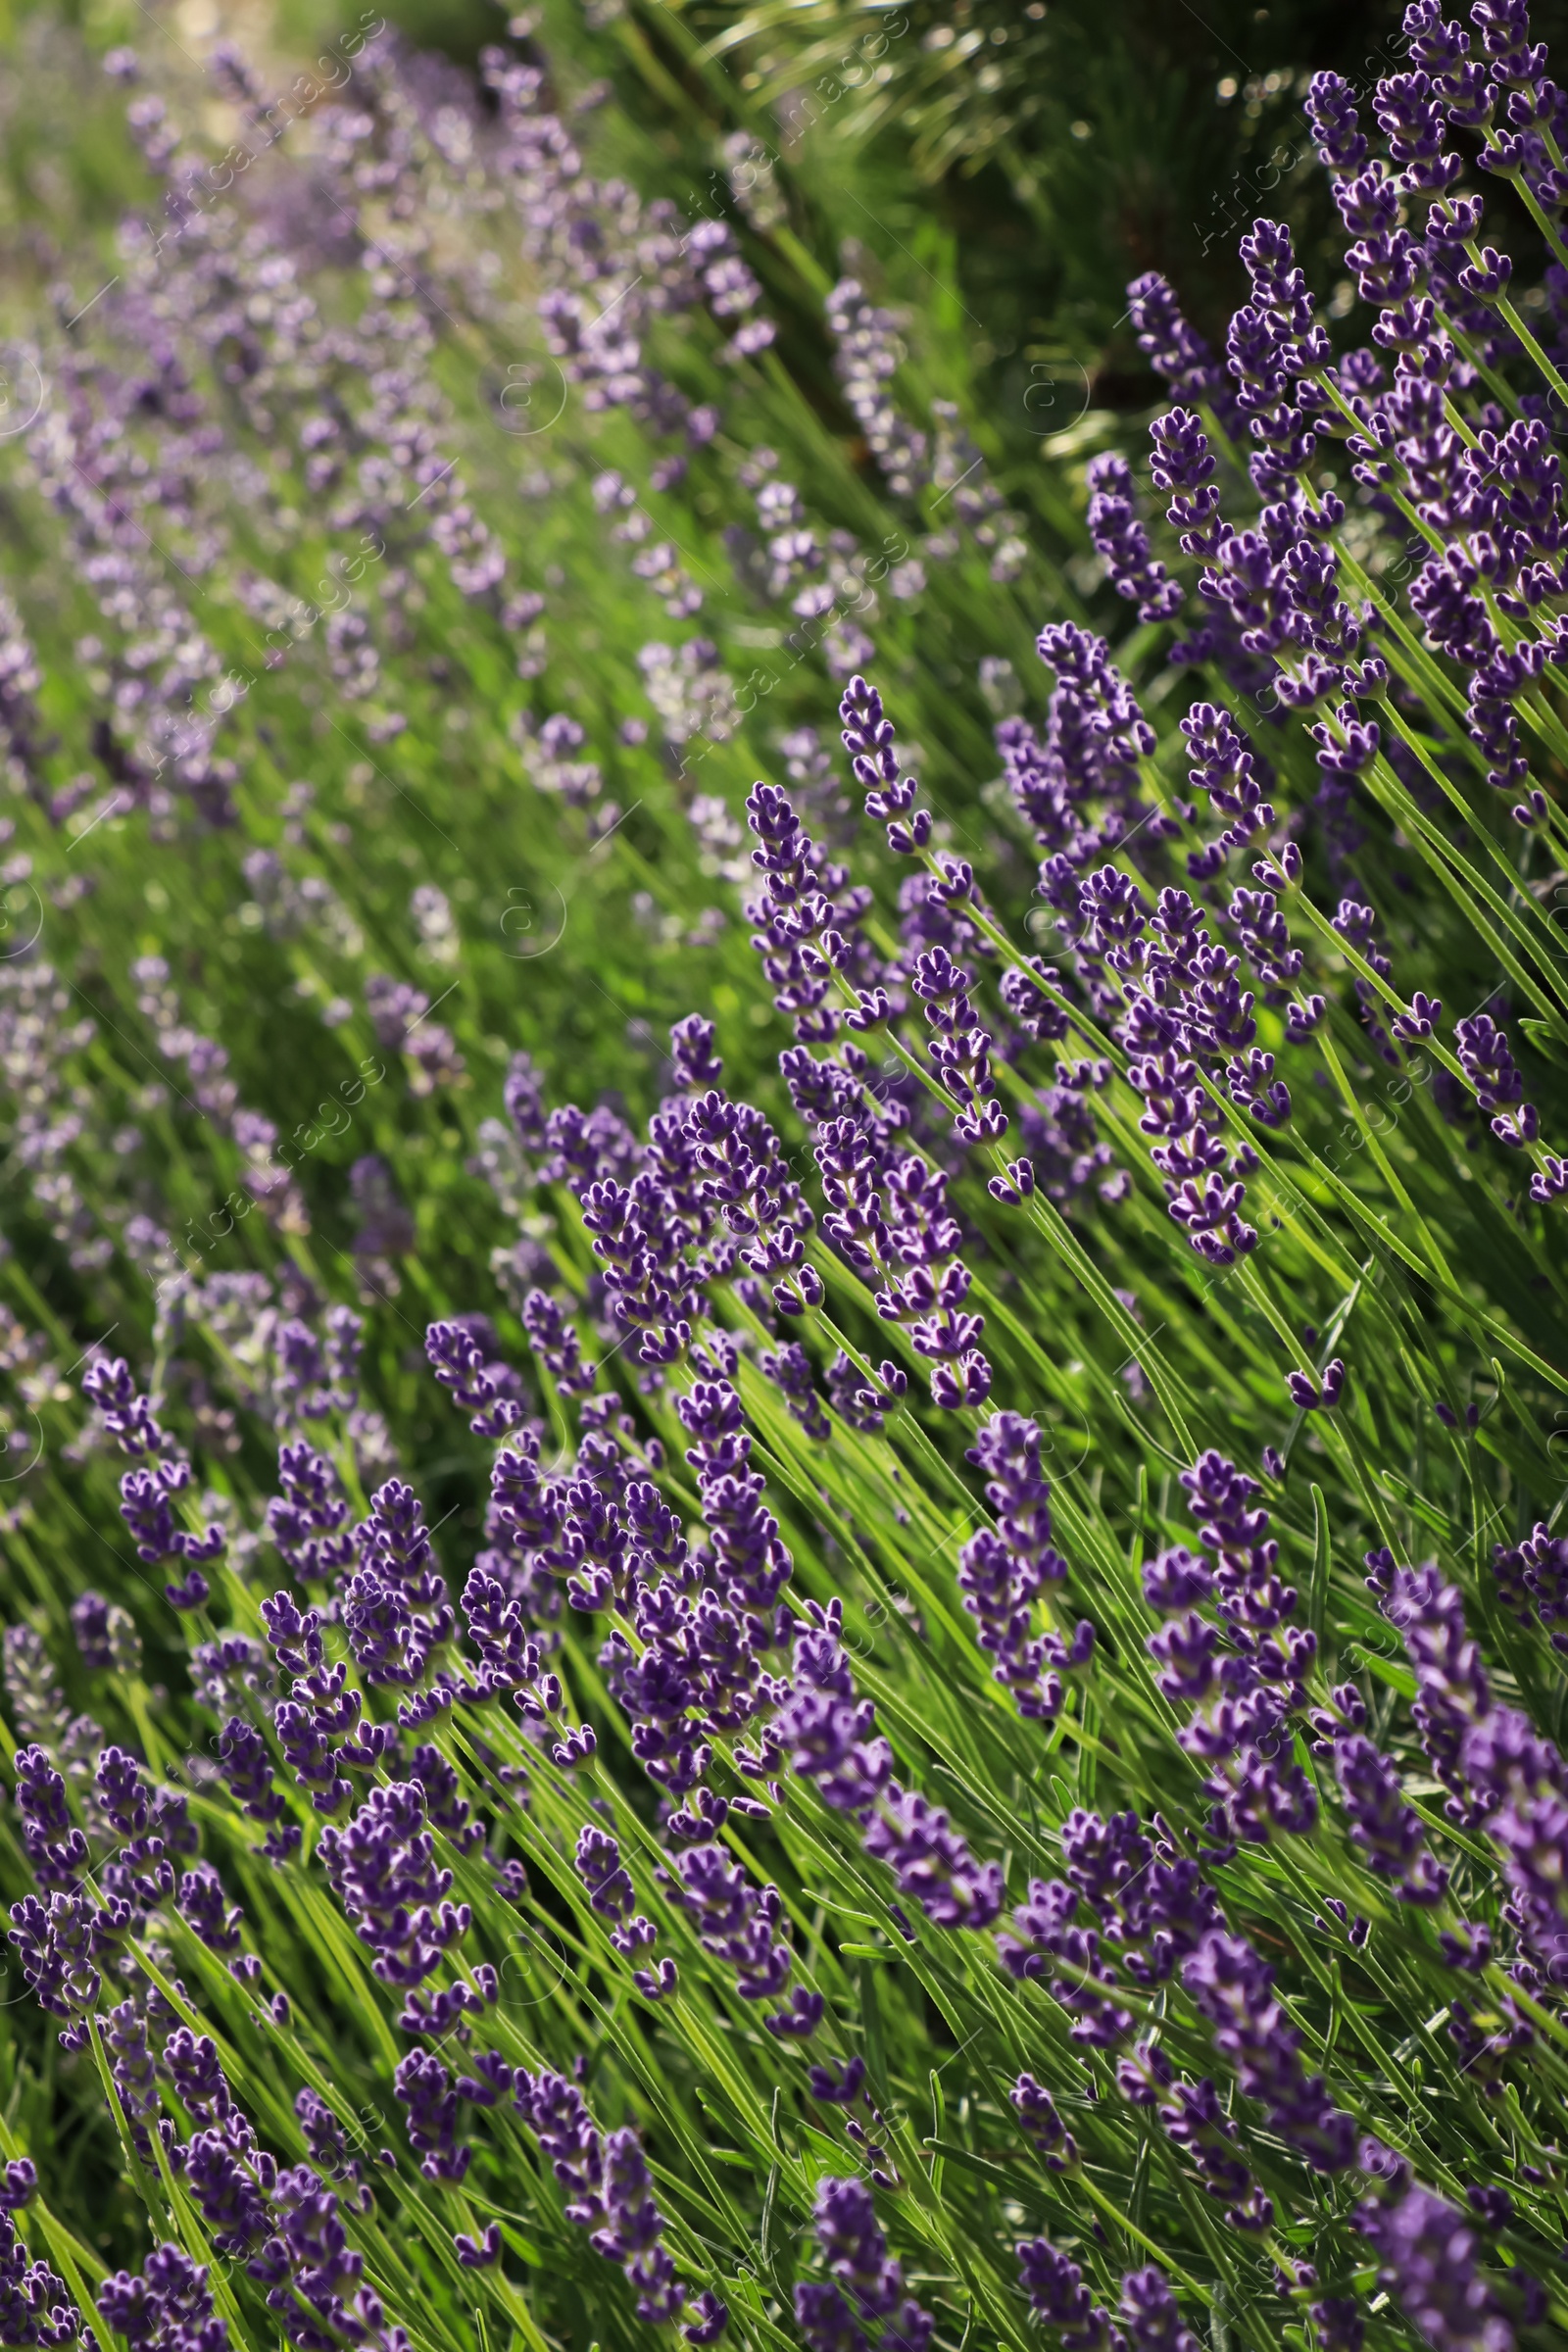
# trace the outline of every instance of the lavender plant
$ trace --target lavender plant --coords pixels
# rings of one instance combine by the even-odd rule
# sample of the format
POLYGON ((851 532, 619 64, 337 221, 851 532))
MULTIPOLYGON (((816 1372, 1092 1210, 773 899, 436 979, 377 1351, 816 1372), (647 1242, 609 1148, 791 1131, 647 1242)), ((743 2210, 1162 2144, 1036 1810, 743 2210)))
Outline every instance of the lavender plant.
MULTIPOLYGON (((1562 866, 1561 104, 1518 0, 1479 0, 1468 27, 1414 0, 1408 55, 1366 111, 1330 75, 1310 99, 1371 340, 1337 350, 1281 225, 1258 220, 1223 362, 1152 277, 1130 291, 1138 334, 1176 398, 1141 457, 1103 450, 1083 483, 1109 641, 952 410, 914 401, 892 314, 848 273, 815 289, 863 470, 804 422, 763 277, 791 258, 776 210, 701 222, 584 161, 532 29, 485 60, 488 98, 367 36, 300 118, 333 232, 266 163, 237 199, 133 57, 111 53, 167 223, 132 216, 97 327, 66 313, 17 471, 17 512, 70 583, 64 623, 20 565, 5 675, 14 891, 40 927, 0 968, 13 1171, 5 1325, 9 1945, 0 2342, 169 2347, 715 2342, 819 2346, 1547 2346, 1568 2330, 1559 2114, 1568 2066, 1560 1413, 1568 1010, 1554 913, 1562 866), (503 349, 494 263, 511 240, 570 412, 530 539, 445 454, 459 351, 503 349), (224 668, 227 600, 279 636, 295 563, 319 560, 311 513, 386 608, 315 612, 280 667, 224 668), (640 1031, 585 1104, 550 1007, 637 979, 640 1031), (710 558, 741 610, 801 619, 787 727, 758 726, 760 623, 708 620, 710 558), (319 716, 354 763, 285 780, 277 733, 319 716), (603 580, 665 637, 572 643, 603 580), (936 661, 966 602, 986 666, 949 698, 936 661), (445 842, 354 822, 371 779, 445 842), (646 970, 573 905, 647 917, 646 970), (1481 242, 1488 172, 1518 200, 1509 252, 1481 242), (72 708, 49 649, 85 622, 72 708), (588 526, 600 570, 549 572, 588 526)), ((212 70, 249 138, 280 111, 225 48, 212 70)))

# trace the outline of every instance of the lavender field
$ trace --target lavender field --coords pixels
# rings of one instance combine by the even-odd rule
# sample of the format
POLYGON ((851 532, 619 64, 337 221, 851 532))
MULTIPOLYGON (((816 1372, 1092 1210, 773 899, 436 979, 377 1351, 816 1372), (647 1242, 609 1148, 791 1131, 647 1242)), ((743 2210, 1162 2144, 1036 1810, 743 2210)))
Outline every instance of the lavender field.
POLYGON ((0 25, 0 1552, 1 1556, 0 2345, 133 2352, 604 2352, 720 2343, 783 2352, 1547 2352, 1568 2340, 1568 115, 1551 10, 1239 11, 1172 30, 1060 6, 545 0, 522 16, 350 22, 190 1, 0 25))

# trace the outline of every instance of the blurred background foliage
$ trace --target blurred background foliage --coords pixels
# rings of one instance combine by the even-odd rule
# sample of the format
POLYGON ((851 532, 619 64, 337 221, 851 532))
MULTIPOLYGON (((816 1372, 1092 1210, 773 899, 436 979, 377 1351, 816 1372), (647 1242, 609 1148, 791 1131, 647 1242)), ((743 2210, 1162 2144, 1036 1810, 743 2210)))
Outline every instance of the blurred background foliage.
MULTIPOLYGON (((1258 211, 1289 219, 1308 273, 1326 290, 1344 279, 1335 213, 1309 152, 1301 102, 1310 74, 1328 65, 1363 88, 1398 63, 1402 0, 569 0, 538 9, 556 47, 583 58, 583 82, 608 82, 626 165, 687 193, 712 184, 721 140, 740 128, 796 167, 789 199, 806 248, 862 270, 866 251, 902 266, 913 294, 956 293, 956 318, 987 411, 1027 438, 1063 422, 1088 391, 1097 410, 1141 410, 1155 392, 1126 324, 1127 277, 1157 268, 1179 286, 1188 316, 1216 342, 1242 294, 1236 237, 1258 211)), ((117 0, 0 0, 7 277, 35 271, 61 222, 112 218, 137 172, 111 91, 83 109, 69 71, 69 34, 94 48, 162 33, 196 50, 217 34, 287 58, 331 34, 330 0, 181 0, 146 8, 117 0)), ((416 44, 469 65, 509 19, 491 0, 388 0, 388 16, 416 44)), ((1568 24, 1568 0, 1544 0, 1532 14, 1539 36, 1555 43, 1568 24)), ((813 354, 794 348, 791 363, 811 382, 813 354)))
MULTIPOLYGON (((1184 0, 912 0, 907 8, 858 5, 856 0, 764 0, 749 8, 693 0, 678 13, 733 68, 743 87, 787 116, 802 93, 841 85, 839 136, 869 147, 907 184, 908 200, 948 220, 960 249, 967 296, 985 316, 997 365, 1021 387, 1030 358, 1070 356, 1090 368, 1101 401, 1142 406, 1150 387, 1124 326, 1126 280, 1153 267, 1174 277, 1197 323, 1217 334, 1238 298, 1235 235, 1259 208, 1285 206, 1310 254, 1330 229, 1326 189, 1308 168, 1300 104, 1311 71, 1330 64, 1356 81, 1389 71, 1402 9, 1393 0, 1306 0, 1260 8, 1214 0, 1200 13, 1184 0), (873 64, 860 55, 877 27, 906 26, 873 64)), ((660 6, 645 12, 654 24, 675 15, 660 6)))
MULTIPOLYGON (((1055 428, 1090 391, 1096 409, 1142 409, 1154 393, 1126 323, 1125 283, 1146 269, 1170 275, 1196 324, 1216 341, 1242 294, 1236 237, 1260 210, 1290 220, 1310 276, 1327 289, 1344 277, 1328 185, 1311 164, 1301 102, 1311 71, 1332 66, 1361 88, 1399 64, 1402 0, 572 0, 539 9, 555 43, 583 58, 585 82, 608 79, 628 163, 691 193, 712 183, 722 138, 740 128, 794 164, 791 201, 806 249, 839 246, 846 268, 904 255, 913 286, 940 298, 950 254, 963 342, 989 413, 1025 436, 1055 428)), ((183 0, 153 8, 110 0, 0 0, 0 40, 9 64, 1 99, 7 275, 37 268, 60 221, 112 218, 136 171, 112 91, 84 110, 68 72, 63 31, 97 49, 151 32, 199 48, 216 34, 287 57, 331 34, 331 0, 183 0)), ((412 41, 469 66, 509 20, 491 0, 388 0, 387 14, 412 41)), ((1555 43, 1568 25, 1568 0, 1543 0, 1533 13, 1538 35, 1555 43)), ((791 352, 809 379, 809 353, 791 352)))
MULTIPOLYGON (((1310 168, 1300 104, 1310 71, 1331 65, 1360 84, 1397 64, 1400 0, 1278 0, 1270 7, 1184 0, 571 0, 580 51, 601 73, 607 58, 623 124, 671 174, 704 184, 723 135, 740 127, 788 157, 832 143, 832 173, 799 172, 797 183, 836 211, 840 237, 886 241, 925 263, 935 241, 954 247, 975 364, 994 372, 991 407, 1029 419, 1043 413, 1028 397, 1043 363, 1083 366, 1102 407, 1143 407, 1152 391, 1126 327, 1124 289, 1129 276, 1156 267, 1174 278, 1196 322, 1216 338, 1240 296, 1236 236, 1259 209, 1290 218, 1304 258, 1340 275, 1326 184, 1310 168)), ((171 39, 198 47, 216 33, 286 56, 330 33, 333 11, 320 0, 183 0, 158 9, 117 0, 0 4, 0 38, 9 54, 3 150, 8 214, 24 230, 23 262, 60 220, 113 210, 132 162, 112 92, 85 113, 74 107, 64 146, 47 87, 52 44, 65 26, 97 48, 161 27, 171 39)), ((389 0, 387 14, 416 43, 469 64, 507 20, 488 0, 389 0)), ((1552 0, 1534 13, 1548 40, 1568 22, 1568 0, 1552 0)), ((552 35, 570 34, 570 23, 551 10, 552 35)))

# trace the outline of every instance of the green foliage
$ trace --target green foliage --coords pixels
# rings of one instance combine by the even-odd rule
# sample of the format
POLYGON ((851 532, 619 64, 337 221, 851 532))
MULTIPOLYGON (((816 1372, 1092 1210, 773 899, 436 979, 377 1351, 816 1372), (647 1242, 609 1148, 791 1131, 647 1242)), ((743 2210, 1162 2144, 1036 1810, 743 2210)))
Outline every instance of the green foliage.
MULTIPOLYGON (((364 421, 367 386, 269 342, 248 374, 243 319, 188 331, 169 313, 218 461, 151 399, 124 426, 148 472, 169 469, 164 511, 136 510, 163 571, 229 689, 193 680, 234 764, 232 825, 121 792, 141 666, 107 645, 39 439, 1 444, 5 575, 41 675, 30 747, 10 744, 5 1613, 57 1663, 60 1705, 28 1715, 14 1641, 4 1716, 8 1751, 34 1737, 72 1761, 74 1716, 185 1793, 207 1856, 243 1913, 251 1979, 207 1947, 166 1897, 151 1904, 98 2013, 130 1996, 216 2040, 234 2097, 284 2165, 310 2154, 298 2094, 314 2090, 345 2131, 344 2221, 372 2289, 418 2349, 645 2344, 618 2266, 596 2253, 532 2135, 507 2102, 465 2109, 462 2181, 426 2177, 407 2137, 399 1990, 378 1980, 328 1884, 305 1789, 279 1765, 297 1857, 271 1862, 214 1760, 229 1706, 250 1710, 278 1754, 265 1662, 204 1697, 192 1644, 242 1635, 265 1647, 261 1601, 290 1580, 268 1522, 279 1428, 278 1324, 300 1300, 355 1302, 368 1425, 333 1405, 309 1423, 361 1521, 394 1466, 422 1504, 455 1594, 494 1531, 484 1526, 492 1449, 453 1413, 422 1348, 433 1319, 482 1312, 568 1469, 584 1438, 582 1406, 532 1348, 522 1295, 548 1289, 623 1403, 625 1458, 656 1480, 696 1542, 702 1511, 677 1409, 693 1364, 650 1380, 611 1317, 579 1200, 500 1120, 511 1057, 525 1051, 550 1102, 617 1105, 639 1132, 667 1090, 669 1025, 694 1009, 713 1018, 733 1098, 773 1120, 804 1182, 810 1139, 776 1063, 791 1035, 749 941, 746 794, 814 725, 840 780, 835 703, 821 641, 793 628, 736 533, 756 527, 751 463, 776 451, 813 524, 877 562, 873 665, 937 826, 923 862, 844 819, 851 878, 869 891, 868 933, 885 956, 908 916, 909 874, 973 861, 984 896, 963 904, 988 1019, 1000 1025, 998 977, 1056 935, 1037 893, 1038 847, 995 775, 998 709, 1020 703, 1043 725, 1045 621, 1123 612, 1087 551, 1082 468, 1134 376, 1047 437, 1021 404, 987 413, 990 360, 970 307, 1051 362, 1125 349, 1113 341, 1128 263, 1165 261, 1224 185, 1209 139, 1221 121, 1241 166, 1279 125, 1269 102, 1205 113, 1213 35, 1130 11, 1102 44, 1064 6, 1019 32, 995 91, 910 8, 919 61, 842 137, 836 115, 774 166, 782 214, 743 246, 781 320, 777 344, 732 368, 701 311, 654 319, 648 350, 693 403, 721 409, 684 474, 656 483, 671 440, 572 388, 547 430, 519 435, 510 387, 553 385, 538 318, 542 269, 422 128, 407 170, 426 209, 381 218, 369 194, 340 251, 307 122, 257 170, 261 192, 214 209, 214 241, 316 198, 310 276, 327 327, 385 304, 413 350, 427 331, 433 451, 506 555, 507 590, 544 599, 540 619, 464 592, 412 497, 374 549, 311 483, 301 420, 324 401, 364 421), (870 280, 906 307, 894 394, 924 430, 954 402, 1021 554, 954 518, 952 478, 892 491, 878 472, 832 368, 822 297, 851 240, 870 280), (209 1598, 186 1617, 120 1511, 122 1463, 80 1397, 87 1356, 123 1355, 197 1472, 179 1507, 228 1531, 209 1598), (297 1207, 236 1214, 256 1176, 231 1112, 169 1039, 180 1025, 220 1042, 244 1107, 266 1116, 294 1159, 297 1207), (707 633, 733 713, 671 725, 640 656, 707 633), (455 1049, 433 1085, 417 1054, 377 1038, 366 992, 373 975, 417 987, 455 1049), (69 1612, 87 1590, 125 1609, 142 1646, 140 1667, 88 1668, 69 1612), (536 782, 539 726, 564 713, 601 786, 574 805, 536 782), (1002 218, 999 172, 1025 199, 1044 257, 1020 293, 1006 238, 968 258, 976 220, 1002 218), (368 1245, 351 1169, 375 1154, 414 1223, 395 1245, 368 1245), (379 660, 373 683, 346 694, 322 609, 343 604, 379 660), (676 614, 630 561, 651 540, 676 549, 702 609, 676 614), (419 220, 418 288, 374 280, 381 244, 419 220), (614 469, 650 524, 629 540, 594 484, 614 469), (501 2262, 460 2264, 453 2232, 501 2226, 501 2262), (924 546, 927 583, 906 600, 882 584, 924 546), (985 163, 936 208, 920 174, 985 163), (694 822, 699 797, 723 804, 732 832, 694 822)), ((1196 1540, 1179 1478, 1213 1446, 1261 1477, 1281 1576, 1304 1595, 1310 1701, 1351 1682, 1450 1873, 1447 1926, 1483 1920, 1499 1958, 1463 1979, 1444 1962, 1433 1920, 1370 1874, 1299 1723, 1294 1752, 1319 1808, 1315 1834, 1243 1842, 1208 1872, 1236 1932, 1274 1966, 1306 2064, 1429 2186, 1462 2209, 1472 2182, 1511 2190, 1517 2217, 1486 2254, 1498 2310, 1531 2345, 1568 2329, 1558 2144, 1568 2039, 1551 1988, 1520 1986, 1496 1854, 1477 1824, 1453 1824, 1410 1710, 1413 1679, 1366 1585, 1364 1554, 1432 1559, 1461 1593, 1499 1699, 1568 1731, 1562 1659, 1530 1610, 1513 1614, 1492 1567, 1497 1544, 1556 1520, 1567 1298, 1560 1209, 1525 1198, 1530 1154, 1507 1152, 1477 1115, 1447 1043, 1381 1055, 1363 1003, 1385 1022, 1419 990, 1443 997, 1448 1021, 1509 991, 1545 1144, 1568 1135, 1568 999, 1554 910, 1562 889, 1565 719, 1554 683, 1525 709, 1533 777, 1551 798, 1543 828, 1521 834, 1481 779, 1452 671, 1410 635, 1390 634, 1396 730, 1425 781, 1382 757, 1357 788, 1351 873, 1310 830, 1283 908, 1327 1015, 1290 1064, 1295 1114, 1271 1133, 1211 1088, 1211 1117, 1246 1170, 1257 1250, 1225 1268, 1186 1247, 1151 1162, 1125 1051, 1074 998, 1060 1050, 1015 1034, 997 1087, 1015 1122, 1067 1080, 1062 1064, 1102 1056, 1095 1129, 1127 1181, 998 1198, 1011 1147, 961 1154, 908 1006, 877 1041, 885 1076, 913 1070, 934 1102, 910 1131, 950 1167, 996 1386, 987 1410, 937 1412, 909 1334, 814 1232, 825 1298, 772 1331, 735 1283, 715 1279, 699 1336, 738 1347, 735 1382, 793 1565, 787 1605, 843 1610, 858 1690, 905 1784, 1003 1871, 1009 1907, 1059 1870, 1074 1810, 1159 1812, 1180 1850, 1203 1848, 1203 1770, 1147 1650, 1144 1563, 1196 1540), (1096 1629, 1061 1711, 1026 1718, 976 1641, 956 1569, 967 1537, 993 1521, 969 1448, 1006 1405, 1038 1424, 1065 1592, 1096 1629), (819 1394, 842 1348, 868 1366, 886 1353, 909 1375, 906 1400, 873 1434, 819 1394), (798 1337, 828 1436, 810 1435, 760 1358, 798 1337), (1286 1375, 1340 1353, 1351 1367, 1335 1412, 1296 1412, 1286 1375), (1343 887, 1379 908, 1387 982, 1328 918, 1343 887)), ((759 1819, 732 1814, 721 1841, 750 1884, 776 1886, 796 1980, 825 2003, 806 2052, 761 2025, 666 1876, 671 1848, 601 1652, 610 1613, 541 1612, 571 1723, 592 1723, 596 1750, 564 1767, 500 1697, 458 1705, 406 1736, 451 1766, 490 1850, 434 1829, 453 1899, 472 1906, 459 1968, 497 1972, 500 1996, 441 2055, 577 2074, 597 2123, 641 2132, 681 2278, 730 2305, 730 2341, 798 2342, 793 2296, 822 2275, 812 2200, 821 2180, 859 2173, 846 2110, 809 2084, 811 2065, 862 2061, 885 2159, 881 2218, 911 2292, 935 2314, 941 2347, 1025 2346, 1014 2241, 1044 2232, 1113 2305, 1126 2272, 1157 2261, 1187 2322, 1225 2343, 1301 2352, 1319 2293, 1356 2293, 1373 2352, 1416 2340, 1351 2222, 1364 2180, 1311 2173, 1222 2058, 1175 1978, 1116 1995, 1172 2065, 1219 2081, 1275 2221, 1255 2239, 1230 2228, 1152 2111, 1124 2096, 1048 1977, 1014 1979, 988 1936, 936 1925, 855 1822, 790 1771, 759 1819), (571 1858, 583 1829, 609 1822, 680 1990, 655 2001, 639 1988, 571 1858), (1079 2159, 1054 2170, 1019 2127, 1011 2087, 1026 2070, 1054 2092, 1079 2159)), ((220 2255, 164 2142, 120 2109, 102 2037, 65 2054, 12 1963, 0 2037, 0 2150, 37 2162, 41 2197, 21 2216, 27 2244, 84 2304, 162 2239, 213 2265, 213 2287, 235 2347, 272 2344, 279 2323, 242 2258, 220 2255)), ((52 242, 19 240, 6 329, 64 410, 74 389, 155 373, 148 315, 105 297, 122 203, 152 211, 152 184, 76 43, 43 19, 23 28, 30 111, 8 143, 11 220, 52 215, 52 242)), ((711 175, 728 135, 845 36, 805 11, 786 31, 745 26, 732 81, 716 15, 617 15, 588 30, 563 4, 540 47, 595 172, 740 218, 711 175)), ((1169 812, 1169 879, 1202 835, 1182 813, 1184 681, 1247 713, 1221 672, 1166 664, 1169 629, 1140 626, 1116 650, 1156 729, 1138 788, 1169 812)), ((220 154, 244 123, 175 55, 146 59, 174 111, 220 154)), ((1267 735, 1281 816, 1309 812, 1322 780, 1303 727, 1267 735)), ((1345 592, 1394 599, 1398 547, 1371 514, 1346 557, 1345 592)), ((14 1809, 0 1818, 0 1882, 9 1902, 34 1879, 14 1809)), ((1321 28, 1305 18, 1259 28, 1294 77, 1321 28)), ((92 1814, 88 1774, 66 1772, 97 1871, 115 1842, 92 1814)), ((165 2070, 153 2096, 175 2144, 199 2120, 165 2070)), ((734 1726, 711 1735, 730 1794, 762 1785, 736 1766, 734 1726)), ((1286 1054, 1278 1004, 1258 1007, 1260 1046, 1286 1054)), ((394 1723, 397 1691, 366 1685, 368 1718, 394 1723)))

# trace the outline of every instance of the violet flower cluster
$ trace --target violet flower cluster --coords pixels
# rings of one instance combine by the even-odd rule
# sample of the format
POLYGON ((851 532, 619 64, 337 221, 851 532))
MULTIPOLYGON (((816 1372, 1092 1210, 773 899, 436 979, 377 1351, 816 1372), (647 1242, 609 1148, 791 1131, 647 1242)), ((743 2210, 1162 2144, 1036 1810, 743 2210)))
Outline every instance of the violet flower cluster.
POLYGON ((808 2352, 859 2352, 872 2340, 887 2352, 926 2352, 936 2322, 906 2291, 900 2263, 890 2255, 869 2189, 860 2180, 825 2177, 817 2182, 813 2217, 816 2241, 828 2275, 824 2280, 800 2280, 793 2295, 796 2322, 808 2352))
POLYGON ((165 1586, 166 1596, 178 1609, 198 1608, 208 1599, 210 1587, 201 1567, 221 1556, 226 1544, 222 1525, 211 1522, 199 1535, 176 1524, 172 1498, 188 1491, 192 1475, 189 1460, 172 1443, 160 1425, 151 1398, 137 1392, 127 1364, 122 1358, 109 1358, 90 1365, 82 1377, 82 1393, 101 1414, 106 1427, 138 1467, 125 1473, 121 1482, 121 1509, 141 1560, 155 1566, 168 1562, 185 1563, 182 1577, 165 1586))
POLYGON ((1068 1643, 1057 1631, 1034 1632, 1036 1604, 1068 1574, 1066 1563, 1053 1545, 1049 1507, 1050 1486, 1041 1473, 1039 1428, 1021 1415, 1004 1411, 990 1417, 968 1458, 990 1474, 985 1492, 997 1515, 996 1530, 982 1529, 966 1541, 959 1554, 958 1581, 966 1609, 976 1618, 980 1647, 995 1656, 994 1679, 1012 1690, 1022 1716, 1051 1723, 1059 1715, 1065 1695, 1062 1674, 1087 1667, 1094 1652, 1094 1628, 1088 1621, 1079 1621, 1068 1643))
POLYGON ((628 2128, 602 2134, 575 2084, 546 2071, 536 2077, 519 2070, 512 2079, 513 2100, 565 2193, 565 2218, 590 2231, 594 2251, 622 2268, 635 2293, 638 2318, 650 2325, 676 2320, 691 2302, 694 2316, 682 2325, 683 2339, 698 2346, 717 2341, 727 2327, 728 2309, 710 2289, 691 2299, 662 2241, 665 2224, 652 2195, 649 2171, 636 2132, 628 2128))

